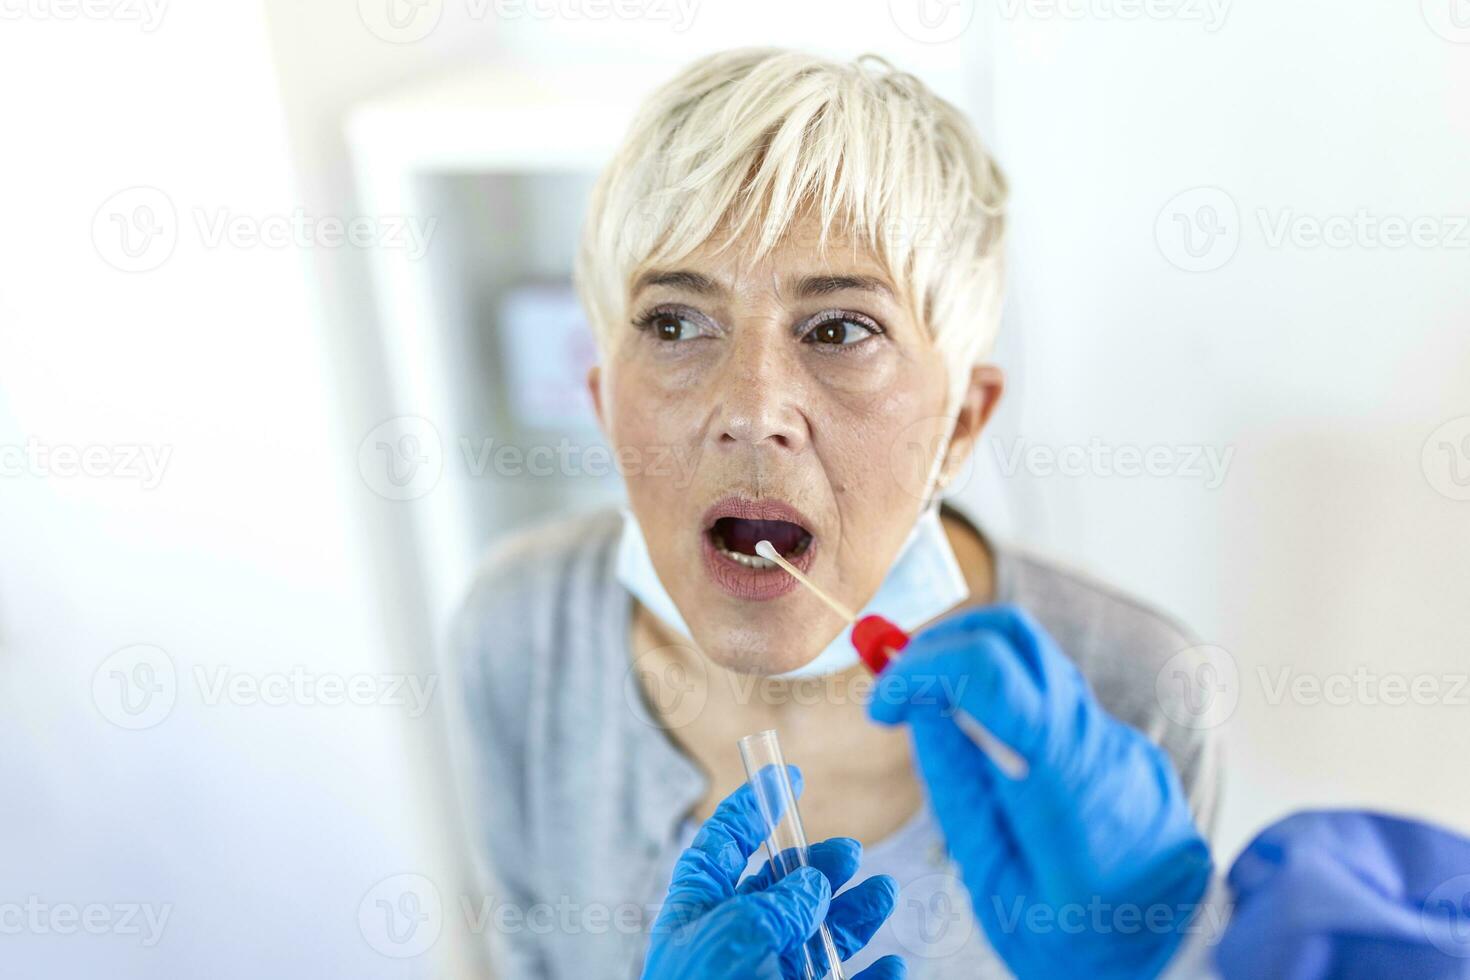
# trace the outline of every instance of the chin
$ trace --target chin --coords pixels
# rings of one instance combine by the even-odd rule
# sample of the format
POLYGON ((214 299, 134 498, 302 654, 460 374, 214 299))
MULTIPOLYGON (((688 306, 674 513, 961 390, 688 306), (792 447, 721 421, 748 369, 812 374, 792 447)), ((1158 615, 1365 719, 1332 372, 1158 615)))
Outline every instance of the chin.
POLYGON ((810 657, 803 659, 804 651, 795 650, 772 629, 753 628, 748 625, 732 628, 722 628, 710 623, 702 629, 698 626, 691 625, 698 648, 713 663, 726 670, 755 675, 771 675, 794 669, 809 661, 810 657))

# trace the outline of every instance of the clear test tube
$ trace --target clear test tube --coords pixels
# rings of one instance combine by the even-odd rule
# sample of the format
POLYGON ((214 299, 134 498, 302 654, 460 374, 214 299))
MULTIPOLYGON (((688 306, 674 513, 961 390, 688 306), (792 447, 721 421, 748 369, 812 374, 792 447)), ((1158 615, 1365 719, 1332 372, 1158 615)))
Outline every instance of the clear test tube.
MULTIPOLYGON (((789 775, 776 730, 767 730, 741 738, 738 743, 743 763, 767 832, 765 847, 776 878, 780 878, 809 863, 808 846, 789 775)), ((806 980, 845 980, 835 944, 826 925, 821 923, 817 934, 805 945, 803 963, 806 980)))

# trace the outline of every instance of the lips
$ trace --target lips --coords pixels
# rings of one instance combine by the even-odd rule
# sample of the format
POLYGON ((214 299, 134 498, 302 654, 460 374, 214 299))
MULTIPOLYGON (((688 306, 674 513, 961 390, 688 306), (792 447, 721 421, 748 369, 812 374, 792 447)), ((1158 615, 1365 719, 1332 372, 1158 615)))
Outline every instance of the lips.
POLYGON ((715 584, 732 597, 751 600, 768 600, 785 594, 797 586, 795 579, 774 563, 755 555, 755 544, 768 539, 784 559, 803 572, 809 569, 815 555, 816 539, 808 519, 792 506, 776 499, 754 500, 729 496, 714 505, 704 514, 702 540, 706 569, 715 584))

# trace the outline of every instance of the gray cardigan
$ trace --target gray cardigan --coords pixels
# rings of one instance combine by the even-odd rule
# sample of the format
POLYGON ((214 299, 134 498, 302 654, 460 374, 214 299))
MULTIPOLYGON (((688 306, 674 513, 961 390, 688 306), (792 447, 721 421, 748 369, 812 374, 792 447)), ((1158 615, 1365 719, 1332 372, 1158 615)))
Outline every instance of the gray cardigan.
MULTIPOLYGON (((457 672, 460 742, 474 848, 483 868, 481 881, 490 912, 484 933, 497 976, 507 978, 624 978, 637 976, 651 925, 677 857, 683 819, 706 791, 706 777, 652 719, 630 667, 628 644, 632 600, 614 576, 620 516, 607 511, 526 532, 495 547, 480 567, 454 626, 452 657, 457 672)), ((1159 743, 1173 759, 1202 829, 1213 824, 1219 773, 1210 733, 1172 724, 1156 700, 1155 676, 1168 657, 1196 642, 1168 618, 1092 580, 994 545, 997 601, 1027 608, 1076 662, 1106 709, 1159 743)))

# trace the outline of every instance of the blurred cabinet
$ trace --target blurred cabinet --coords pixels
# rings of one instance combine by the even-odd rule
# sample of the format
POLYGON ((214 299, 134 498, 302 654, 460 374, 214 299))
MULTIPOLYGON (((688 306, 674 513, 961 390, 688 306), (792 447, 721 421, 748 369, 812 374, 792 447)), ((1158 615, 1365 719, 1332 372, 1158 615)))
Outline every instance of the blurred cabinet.
POLYGON ((596 351, 570 284, 572 263, 594 177, 618 144, 641 98, 672 73, 668 64, 577 68, 498 64, 412 87, 354 109, 346 127, 363 213, 435 222, 423 253, 380 247, 372 252, 374 284, 394 405, 391 415, 427 420, 442 455, 442 474, 433 488, 400 504, 412 510, 423 579, 436 623, 444 622, 487 542, 500 534, 552 516, 614 504, 622 499, 621 483, 608 464, 583 381, 596 351))

